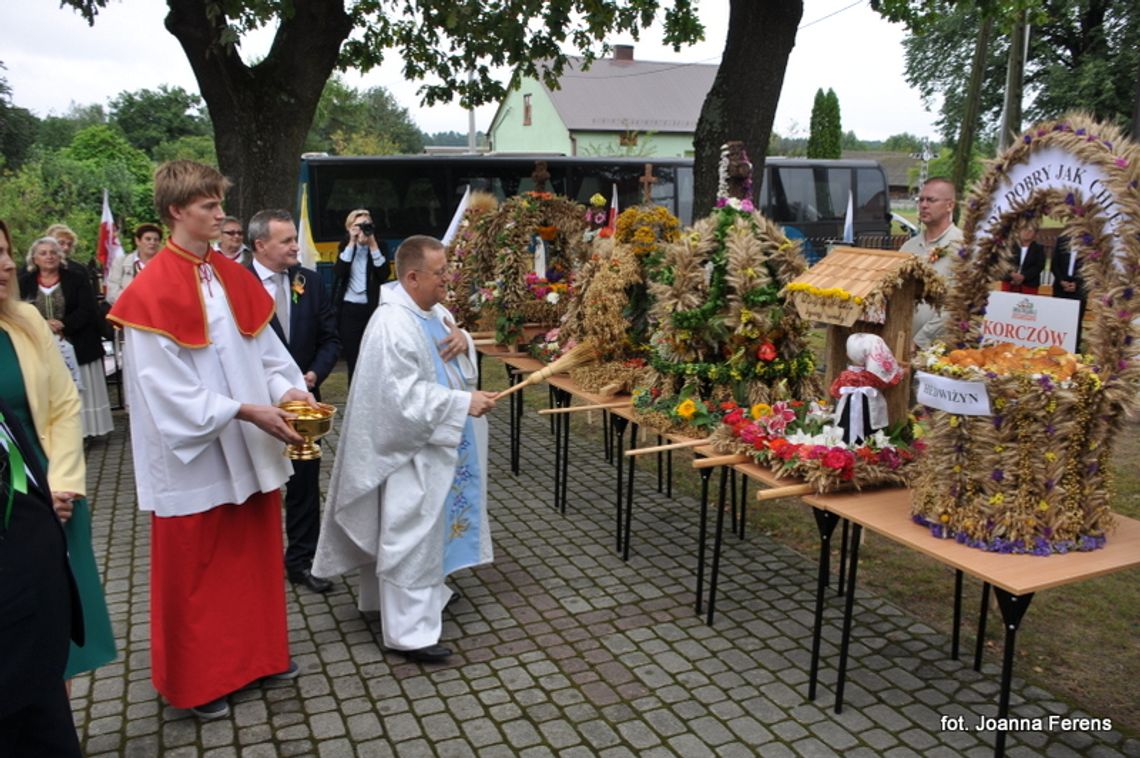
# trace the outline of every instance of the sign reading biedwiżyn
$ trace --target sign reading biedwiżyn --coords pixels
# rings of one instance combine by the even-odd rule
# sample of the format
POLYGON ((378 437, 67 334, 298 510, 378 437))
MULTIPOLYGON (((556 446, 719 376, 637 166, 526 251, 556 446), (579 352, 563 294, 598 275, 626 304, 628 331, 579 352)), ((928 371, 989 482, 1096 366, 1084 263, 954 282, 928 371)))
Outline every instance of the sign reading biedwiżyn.
POLYGON ((984 382, 959 380, 932 374, 918 370, 915 375, 918 382, 916 397, 919 404, 958 415, 986 416, 991 414, 988 391, 984 382))
POLYGON ((981 340, 983 344, 1007 342, 1031 348, 1058 346, 1071 353, 1076 353, 1078 332, 1079 305, 1077 300, 995 291, 989 294, 981 340))

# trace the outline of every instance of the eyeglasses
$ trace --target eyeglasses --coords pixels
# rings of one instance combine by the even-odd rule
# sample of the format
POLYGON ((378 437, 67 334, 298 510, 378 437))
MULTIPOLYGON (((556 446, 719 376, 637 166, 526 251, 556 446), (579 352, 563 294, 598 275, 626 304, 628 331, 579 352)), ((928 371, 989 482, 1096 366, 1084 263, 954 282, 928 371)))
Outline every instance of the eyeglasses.
POLYGON ((437 278, 444 278, 449 270, 445 267, 435 271, 430 271, 422 269, 415 269, 415 271, 422 273, 430 274, 437 278))
POLYGON ((232 236, 241 236, 243 232, 240 230, 223 230, 221 233, 225 235, 232 236))

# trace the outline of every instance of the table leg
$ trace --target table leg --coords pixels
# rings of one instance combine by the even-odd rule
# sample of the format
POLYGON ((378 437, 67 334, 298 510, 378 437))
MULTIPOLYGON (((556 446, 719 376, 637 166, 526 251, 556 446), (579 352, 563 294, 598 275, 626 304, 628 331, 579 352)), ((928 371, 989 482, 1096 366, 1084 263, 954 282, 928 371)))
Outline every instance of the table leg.
MULTIPOLYGON (((548 385, 549 395, 548 407, 552 408, 557 407, 557 395, 559 390, 552 385, 548 385)), ((550 431, 553 436, 556 432, 556 421, 555 414, 552 414, 550 418, 550 431)))
POLYGON ((696 600, 695 609, 697 614, 701 614, 703 606, 703 589, 705 546, 707 527, 707 517, 709 481, 713 468, 701 468, 700 472, 701 482, 701 500, 699 521, 698 540, 697 576, 696 585, 696 600))
MULTIPOLYGON (((552 429, 555 439, 554 484, 554 508, 565 514, 564 489, 564 464, 568 450, 564 449, 562 431, 563 423, 570 414, 551 414, 552 429)), ((570 394, 551 386, 550 391, 550 400, 552 407, 560 408, 569 405, 571 400, 570 394)))
POLYGON ((739 528, 739 535, 740 539, 745 539, 746 535, 746 518, 748 507, 748 488, 749 478, 746 476, 741 476, 741 508, 739 528))
POLYGON ((844 519, 842 526, 839 569, 836 593, 837 596, 842 597, 844 592, 846 565, 847 567, 847 557, 849 545, 849 522, 844 519))
POLYGON ((607 463, 613 463, 613 440, 611 424, 611 415, 607 410, 603 410, 601 427, 602 429, 604 458, 607 463))
POLYGON ((624 451, 624 435, 628 424, 628 420, 615 414, 610 414, 613 427, 615 432, 614 443, 614 456, 617 465, 615 514, 616 518, 616 529, 615 533, 616 551, 620 553, 622 549, 623 525, 623 517, 624 451))
POLYGON ((483 353, 478 351, 476 353, 477 375, 477 383, 476 390, 482 390, 482 379, 483 353))
MULTIPOLYGON (((632 506, 634 483, 635 467, 637 456, 630 456, 628 464, 627 487, 625 497, 625 509, 624 536, 622 548, 622 557, 625 562, 629 560, 631 538, 632 506)), ((633 423, 631 429, 631 447, 636 443, 639 427, 637 423, 633 423)))
MULTIPOLYGON (((659 450, 656 454, 657 468, 657 490, 660 494, 663 491, 664 475, 663 463, 664 459, 664 452, 659 450)), ((663 438, 659 433, 656 437, 656 444, 659 446, 664 444, 663 438)))
POLYGON ((979 612, 979 618, 975 650, 974 665, 974 670, 980 672, 982 661, 985 641, 989 602, 989 598, 991 586, 989 583, 983 583, 981 604, 979 612))
POLYGON ((666 496, 672 498, 673 470, 673 451, 671 450, 666 451, 666 466, 667 470, 666 477, 666 496))
MULTIPOLYGON (((509 455, 511 472, 516 476, 519 472, 519 456, 521 425, 522 391, 513 393, 509 396, 510 440, 510 451, 509 455)), ((514 386, 520 379, 519 374, 513 370, 510 366, 506 366, 507 380, 509 386, 514 386)))
POLYGON ((737 516, 738 512, 737 503, 737 472, 734 468, 730 471, 731 503, 731 524, 734 534, 737 528, 737 516))
POLYGON ((735 491, 734 470, 730 471, 730 467, 722 465, 718 493, 717 516, 714 540, 712 564, 710 575, 707 621, 708 626, 713 625, 717 587, 719 575, 719 568, 720 556, 723 539, 723 529, 726 506, 726 487, 731 485, 735 491), (730 485, 730 474, 734 476, 730 485))
POLYGON ((842 712, 843 700, 851 630, 853 618, 853 607, 856 582, 859 546, 862 530, 862 525, 854 524, 851 530, 850 563, 846 592, 844 616, 836 690, 836 698, 834 710, 837 714, 842 712))
MULTIPOLYGON (((1008 717, 1012 676, 1014 661, 1016 637, 1017 631, 1033 597, 1033 593, 1019 596, 1010 593, 996 586, 994 590, 1002 616, 1005 633, 1001 685, 997 718, 1000 723, 1008 717)), ((1006 738, 1006 730, 996 730, 994 756, 1003 756, 1006 738)))
POLYGON ((951 651, 951 657, 954 661, 959 659, 960 628, 962 601, 963 582, 964 572, 959 569, 955 571, 955 581, 953 615, 953 625, 951 651))
POLYGON ((836 514, 813 507, 813 514, 815 518, 820 538, 820 548, 818 565, 817 584, 808 693, 809 700, 814 700, 816 696, 821 644, 823 609, 830 579, 830 540, 839 518, 836 514))
MULTIPOLYGON (((561 488, 561 513, 565 515, 567 506, 568 471, 571 413, 561 414, 559 434, 561 438, 562 453, 561 488)), ((563 391, 563 406, 569 406, 572 400, 570 393, 563 391)))

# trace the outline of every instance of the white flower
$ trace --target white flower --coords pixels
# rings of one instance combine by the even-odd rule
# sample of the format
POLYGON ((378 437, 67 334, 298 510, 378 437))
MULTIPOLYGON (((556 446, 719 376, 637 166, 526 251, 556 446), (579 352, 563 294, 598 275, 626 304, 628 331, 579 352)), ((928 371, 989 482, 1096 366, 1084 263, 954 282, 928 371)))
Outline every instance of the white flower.
POLYGON ((560 298, 559 293, 555 291, 551 291, 546 295, 545 299, 547 303, 553 304, 557 304, 560 298))
POLYGON ((876 430, 870 439, 871 446, 876 450, 893 449, 894 446, 892 445, 888 436, 884 434, 882 430, 876 430))

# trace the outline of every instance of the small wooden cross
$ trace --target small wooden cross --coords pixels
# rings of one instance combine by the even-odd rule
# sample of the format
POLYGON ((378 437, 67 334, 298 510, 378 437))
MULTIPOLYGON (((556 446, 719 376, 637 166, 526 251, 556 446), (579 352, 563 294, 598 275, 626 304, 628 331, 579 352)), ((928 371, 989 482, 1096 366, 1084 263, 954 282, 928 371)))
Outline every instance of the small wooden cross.
POLYGON ((546 191, 546 183, 551 177, 545 161, 536 161, 534 170, 531 177, 534 183, 533 191, 539 193, 546 191))
POLYGON ((645 174, 638 179, 642 185, 643 199, 643 203, 647 205, 651 203, 652 199, 652 187, 658 180, 653 174, 653 165, 647 162, 644 167, 645 174))

